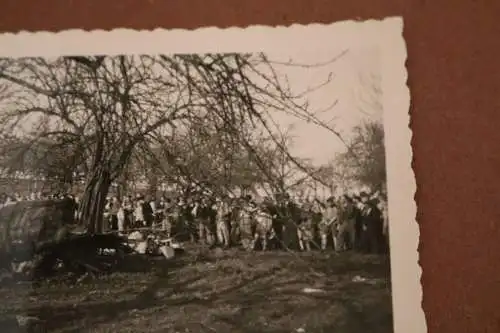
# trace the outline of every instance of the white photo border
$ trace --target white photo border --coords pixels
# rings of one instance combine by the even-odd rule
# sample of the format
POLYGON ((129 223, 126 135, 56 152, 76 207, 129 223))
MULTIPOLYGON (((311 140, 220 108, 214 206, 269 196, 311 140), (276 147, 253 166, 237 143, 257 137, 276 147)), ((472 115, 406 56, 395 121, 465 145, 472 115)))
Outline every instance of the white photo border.
POLYGON ((193 30, 174 30, 156 29, 152 31, 142 31, 126 29, 84 31, 80 30, 68 30, 55 33, 49 32, 25 32, 0 34, 0 57, 25 57, 32 56, 55 57, 65 55, 114 55, 135 53, 148 54, 243 52, 251 52, 302 47, 312 47, 332 41, 351 47, 373 45, 379 46, 381 54, 381 71, 383 94, 385 139, 387 167, 391 257, 394 333, 423 333, 427 331, 422 304, 421 269, 418 262, 419 229, 416 219, 417 207, 414 197, 416 189, 415 177, 411 166, 412 158, 411 138, 412 134, 409 124, 410 93, 407 84, 407 71, 405 66, 407 55, 406 46, 403 36, 403 20, 399 17, 391 17, 381 20, 355 21, 345 21, 328 24, 292 25, 288 27, 255 26, 223 29, 210 27, 193 30))

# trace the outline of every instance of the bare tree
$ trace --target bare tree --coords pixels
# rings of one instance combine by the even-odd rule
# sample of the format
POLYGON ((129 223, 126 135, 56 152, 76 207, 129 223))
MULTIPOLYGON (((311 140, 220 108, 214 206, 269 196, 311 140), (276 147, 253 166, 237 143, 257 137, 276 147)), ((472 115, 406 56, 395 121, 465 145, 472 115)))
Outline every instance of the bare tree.
POLYGON ((206 55, 82 57, 62 57, 54 59, 28 58, 0 60, 0 84, 8 85, 9 94, 0 118, 3 136, 21 138, 33 144, 42 140, 64 141, 83 155, 83 168, 86 176, 85 189, 80 207, 83 221, 87 222, 90 232, 99 232, 102 228, 102 212, 111 184, 120 177, 135 152, 140 148, 144 150, 161 145, 169 163, 177 165, 176 148, 168 144, 180 133, 188 133, 192 128, 209 124, 219 134, 220 142, 234 141, 251 154, 255 153, 255 138, 248 133, 266 133, 274 138, 268 117, 274 112, 287 112, 301 119, 317 123, 326 128, 309 110, 302 93, 294 94, 264 54, 206 54, 206 55))
POLYGON ((376 121, 367 121, 354 128, 354 134, 349 146, 349 150, 340 154, 334 159, 334 163, 337 173, 332 175, 339 181, 349 185, 367 186, 374 190, 382 190, 386 181, 386 174, 385 153, 383 124, 376 121))

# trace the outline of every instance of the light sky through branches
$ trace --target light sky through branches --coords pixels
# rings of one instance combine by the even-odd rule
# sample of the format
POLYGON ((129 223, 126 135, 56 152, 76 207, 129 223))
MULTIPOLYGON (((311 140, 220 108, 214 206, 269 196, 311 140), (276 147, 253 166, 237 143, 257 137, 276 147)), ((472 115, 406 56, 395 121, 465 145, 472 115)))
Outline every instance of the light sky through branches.
MULTIPOLYGON (((365 119, 370 118, 380 119, 382 115, 381 104, 381 95, 376 91, 380 89, 380 73, 378 60, 378 51, 376 47, 367 47, 352 49, 345 49, 340 45, 319 49, 306 49, 290 54, 289 50, 265 54, 273 67, 280 76, 281 81, 285 80, 293 95, 303 93, 303 100, 308 102, 308 111, 313 113, 315 117, 341 134, 344 139, 348 139, 353 126, 357 125, 365 119)), ((315 124, 306 122, 284 112, 277 112, 269 111, 273 123, 283 131, 288 131, 293 137, 293 144, 290 148, 290 153, 300 158, 308 159, 316 166, 329 162, 337 152, 345 151, 345 143, 328 130, 319 127, 315 124)), ((35 121, 25 121, 21 126, 27 129, 35 125, 35 121)), ((12 107, 7 104, 3 106, 4 110, 12 107)))
MULTIPOLYGON (((297 66, 275 65, 278 71, 286 75, 291 89, 296 93, 315 87, 327 80, 329 73, 333 73, 329 83, 307 94, 310 112, 327 109, 336 101, 336 106, 325 112, 319 112, 315 114, 322 121, 329 123, 347 139, 353 127, 366 119, 382 120, 381 94, 376 94, 380 89, 380 73, 377 47, 364 47, 366 48, 350 49, 337 60, 327 65, 308 68, 297 66)), ((274 119, 285 128, 293 123, 294 144, 291 148, 291 153, 300 157, 310 159, 316 166, 330 161, 336 153, 345 150, 345 145, 329 131, 296 119, 291 116, 281 113, 274 119)), ((320 51, 316 50, 304 50, 291 54, 284 55, 278 53, 274 54, 266 53, 270 60, 300 64, 313 64, 326 63, 344 50, 340 47, 331 47, 320 51)))

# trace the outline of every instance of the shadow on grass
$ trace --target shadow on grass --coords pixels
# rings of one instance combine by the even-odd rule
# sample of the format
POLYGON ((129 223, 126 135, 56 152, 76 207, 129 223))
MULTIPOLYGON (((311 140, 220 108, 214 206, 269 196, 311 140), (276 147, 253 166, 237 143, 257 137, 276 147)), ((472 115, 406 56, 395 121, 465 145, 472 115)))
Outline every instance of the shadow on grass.
POLYGON ((288 255, 272 253, 260 254, 247 254, 233 251, 223 253, 217 256, 201 253, 168 263, 159 261, 153 264, 153 273, 144 287, 134 286, 135 281, 130 281, 130 288, 136 288, 134 295, 130 299, 108 298, 93 302, 83 302, 76 304, 45 305, 33 308, 29 314, 46 320, 49 332, 81 332, 85 327, 99 333, 98 327, 103 327, 103 332, 115 331, 126 332, 168 332, 183 331, 190 326, 190 332, 290 332, 302 327, 308 333, 318 332, 357 333, 365 332, 392 333, 392 314, 390 292, 385 282, 375 285, 352 283, 352 276, 359 275, 384 281, 388 271, 387 262, 382 258, 346 254, 342 256, 305 255, 295 261, 288 255), (326 290, 317 294, 304 294, 301 289, 312 285, 326 290), (170 319, 168 323, 159 323, 158 317, 170 319), (310 274, 311 270, 319 271, 324 277, 310 274))

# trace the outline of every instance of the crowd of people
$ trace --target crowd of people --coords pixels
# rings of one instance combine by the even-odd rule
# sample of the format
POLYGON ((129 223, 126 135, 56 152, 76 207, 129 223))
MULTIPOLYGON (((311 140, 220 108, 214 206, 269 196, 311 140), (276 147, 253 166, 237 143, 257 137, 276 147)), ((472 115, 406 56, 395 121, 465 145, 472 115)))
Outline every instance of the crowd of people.
MULTIPOLYGON (((115 231, 123 234, 129 231, 145 228, 164 232, 166 237, 171 237, 181 241, 201 242, 213 246, 229 247, 241 245, 246 250, 292 249, 306 251, 316 249, 325 250, 329 247, 338 252, 352 250, 370 253, 383 253, 388 251, 388 228, 387 205, 385 197, 377 193, 361 192, 356 195, 343 195, 322 200, 315 198, 307 198, 292 200, 288 194, 276 195, 272 200, 269 196, 258 200, 249 195, 233 198, 222 198, 209 195, 198 195, 170 197, 162 196, 158 201, 147 195, 109 197, 105 205, 104 220, 107 231, 115 231)), ((40 200, 69 198, 74 201, 75 219, 78 220, 78 198, 67 194, 59 195, 32 194, 28 196, 15 195, 2 197, 0 204, 5 205, 24 200, 40 200)))
POLYGON ((337 197, 331 197, 324 201, 313 199, 292 200, 289 195, 278 196, 273 200, 268 197, 257 200, 248 195, 236 198, 215 198, 211 196, 172 197, 163 197, 157 201, 146 196, 126 197, 121 200, 117 197, 110 198, 106 206, 105 215, 109 228, 122 233, 130 229, 141 228, 162 229, 169 237, 225 247, 241 245, 247 250, 281 248, 295 249, 309 251, 315 248, 326 250, 330 245, 335 251, 356 250, 372 253, 381 253, 386 251, 388 246, 387 240, 388 233, 387 204, 383 197, 377 193, 362 192, 355 196, 344 195, 337 197))

